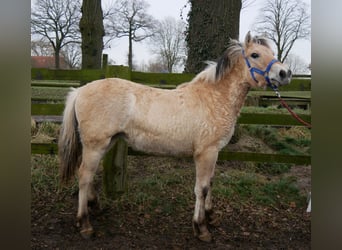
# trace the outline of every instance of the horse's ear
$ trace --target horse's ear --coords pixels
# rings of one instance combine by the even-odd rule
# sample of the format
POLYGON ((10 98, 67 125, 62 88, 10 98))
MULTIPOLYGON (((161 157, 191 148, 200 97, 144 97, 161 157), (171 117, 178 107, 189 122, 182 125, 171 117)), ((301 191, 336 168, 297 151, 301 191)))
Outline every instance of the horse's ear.
POLYGON ((252 42, 252 38, 251 33, 249 30, 245 37, 245 46, 248 47, 248 45, 252 42))

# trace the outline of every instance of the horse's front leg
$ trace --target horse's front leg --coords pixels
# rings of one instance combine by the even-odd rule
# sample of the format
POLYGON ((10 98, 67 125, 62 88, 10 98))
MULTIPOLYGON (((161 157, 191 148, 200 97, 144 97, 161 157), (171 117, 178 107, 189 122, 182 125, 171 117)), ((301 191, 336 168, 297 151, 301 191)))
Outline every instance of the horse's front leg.
POLYGON ((196 155, 195 154, 196 174, 196 179, 195 190, 196 199, 194 215, 193 220, 193 225, 194 233, 196 237, 203 241, 210 242, 212 239, 210 232, 208 230, 206 222, 206 215, 212 211, 211 196, 211 180, 213 175, 218 154, 217 148, 210 148, 196 155))
POLYGON ((213 175, 211 178, 210 184, 207 195, 205 201, 205 216, 208 223, 213 226, 218 226, 220 222, 220 217, 214 212, 212 202, 212 192, 213 180, 212 182, 213 175))

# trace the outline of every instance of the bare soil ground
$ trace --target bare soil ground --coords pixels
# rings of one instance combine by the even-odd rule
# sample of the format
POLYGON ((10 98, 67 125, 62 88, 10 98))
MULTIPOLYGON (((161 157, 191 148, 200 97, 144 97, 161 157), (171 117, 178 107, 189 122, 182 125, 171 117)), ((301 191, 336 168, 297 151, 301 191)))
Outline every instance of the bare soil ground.
MULTIPOLYGON (((62 189, 55 187, 58 180, 54 180, 56 159, 43 159, 38 156, 32 156, 32 175, 37 171, 44 170, 45 176, 39 181, 35 180, 32 184, 31 227, 31 249, 38 249, 310 249, 311 233, 311 214, 306 212, 306 197, 311 187, 311 166, 292 166, 289 171, 278 175, 256 172, 253 164, 235 162, 221 162, 217 164, 216 172, 218 188, 213 191, 213 201, 215 210, 221 218, 220 226, 210 228, 214 239, 212 243, 204 243, 193 237, 191 222, 195 198, 193 194, 194 176, 194 166, 191 160, 157 157, 129 157, 129 165, 128 169, 129 183, 128 192, 115 201, 109 201, 101 197, 99 206, 91 209, 90 216, 95 232, 95 236, 88 240, 82 238, 76 225, 77 197, 77 188, 71 187, 62 189), (237 176, 245 174, 254 177, 256 187, 283 178, 292 179, 294 184, 299 191, 298 199, 287 198, 280 191, 271 196, 272 202, 259 202, 248 189, 239 190, 239 196, 235 193, 226 195, 224 193, 230 191, 223 188, 225 183, 229 183, 229 176, 237 176), (47 178, 52 178, 48 183, 43 183, 47 178)), ((239 145, 230 146, 240 149, 251 145, 249 138, 242 138, 239 145)), ((234 182, 238 188, 248 188, 248 181, 243 185, 239 182, 234 182)), ((254 140, 254 147, 263 147, 262 142, 254 140)), ((101 172, 96 183, 101 192, 101 172)))

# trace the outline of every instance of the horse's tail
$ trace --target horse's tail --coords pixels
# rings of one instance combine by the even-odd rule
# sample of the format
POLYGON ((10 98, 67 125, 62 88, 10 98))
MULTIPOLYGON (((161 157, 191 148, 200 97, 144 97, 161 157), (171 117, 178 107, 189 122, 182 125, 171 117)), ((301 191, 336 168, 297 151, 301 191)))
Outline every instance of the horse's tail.
POLYGON ((75 103, 78 91, 76 89, 72 89, 69 93, 67 97, 64 111, 63 116, 63 120, 60 133, 58 144, 58 151, 60 166, 60 177, 62 183, 67 183, 74 175, 76 170, 79 166, 81 161, 82 151, 82 147, 78 130, 78 122, 76 117, 75 108, 75 103))

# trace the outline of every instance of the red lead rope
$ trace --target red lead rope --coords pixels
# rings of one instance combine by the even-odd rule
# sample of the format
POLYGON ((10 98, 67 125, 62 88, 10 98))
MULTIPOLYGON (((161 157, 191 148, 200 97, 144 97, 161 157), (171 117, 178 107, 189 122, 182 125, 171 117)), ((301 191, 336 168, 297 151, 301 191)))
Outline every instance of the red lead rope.
POLYGON ((280 92, 276 92, 277 95, 283 107, 285 107, 295 119, 305 125, 306 127, 311 128, 312 128, 312 125, 309 123, 301 119, 297 114, 293 112, 286 102, 282 99, 279 93, 280 92))

